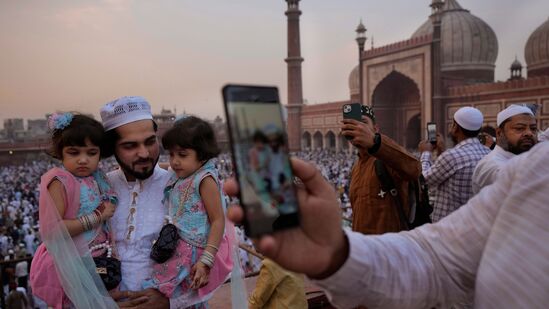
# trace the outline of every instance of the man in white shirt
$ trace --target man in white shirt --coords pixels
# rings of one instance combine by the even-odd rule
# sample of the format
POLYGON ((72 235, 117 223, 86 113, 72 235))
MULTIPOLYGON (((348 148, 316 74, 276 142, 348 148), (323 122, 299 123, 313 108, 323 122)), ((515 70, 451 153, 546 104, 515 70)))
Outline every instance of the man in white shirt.
POLYGON ((26 247, 27 253, 31 255, 34 255, 35 248, 34 246, 35 236, 32 232, 30 228, 28 228, 27 231, 27 235, 25 235, 24 240, 26 247))
POLYGON ((28 276, 28 272, 29 266, 28 268, 28 263, 26 260, 22 260, 17 263, 15 267, 15 276, 17 280, 18 286, 26 289, 27 288, 28 276))
POLYGON ((122 281, 120 285, 120 292, 110 294, 119 302, 119 307, 146 308, 170 308, 170 300, 156 290, 152 289, 142 290, 142 283, 144 279, 151 277, 153 263, 150 257, 151 248, 163 225, 166 210, 162 202, 164 189, 169 177, 168 172, 157 165, 160 150, 157 138, 157 125, 153 120, 150 107, 143 97, 122 97, 103 106, 101 110, 101 118, 107 134, 107 146, 105 150, 107 155, 113 153, 121 168, 106 174, 118 195, 118 204, 114 215, 111 219, 111 223, 114 233, 115 244, 121 260, 122 281))
MULTIPOLYGON (((545 308, 549 302, 549 224, 549 205, 548 201, 549 183, 549 143, 540 143, 528 152, 514 158, 501 171, 496 181, 471 199, 465 205, 435 224, 424 225, 411 231, 373 236, 368 236, 344 230, 340 226, 341 218, 333 189, 313 166, 300 160, 292 160, 293 171, 304 182, 298 191, 301 220, 299 227, 278 232, 258 239, 257 247, 262 253, 290 271, 303 273, 316 280, 316 284, 325 288, 331 301, 336 307, 351 308, 362 305, 372 308, 442 308, 474 298, 474 308, 545 308)), ((237 207, 230 207, 229 217, 236 221, 242 220, 243 211, 237 207)), ((225 185, 226 193, 235 194, 238 188, 234 181, 225 185)))
POLYGON ((8 237, 4 234, 8 231, 7 230, 5 227, 1 227, 0 230, 0 255, 6 255, 8 250, 8 243, 9 245, 8 237))
POLYGON ((476 194, 484 187, 493 183, 496 179, 501 168, 512 158, 519 154, 529 150, 537 143, 537 126, 535 117, 531 109, 525 106, 512 104, 497 115, 497 124, 498 128, 496 130, 497 138, 496 142, 497 144, 493 151, 486 156, 479 162, 474 171, 472 179, 472 185, 473 193, 476 194))

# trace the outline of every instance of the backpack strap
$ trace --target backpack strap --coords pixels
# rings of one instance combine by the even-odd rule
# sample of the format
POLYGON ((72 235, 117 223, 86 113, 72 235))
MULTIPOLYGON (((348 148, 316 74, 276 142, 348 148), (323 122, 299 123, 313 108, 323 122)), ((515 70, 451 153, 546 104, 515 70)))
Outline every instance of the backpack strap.
POLYGON ((398 192, 394 184, 393 180, 382 161, 376 159, 374 163, 375 167, 376 174, 380 182, 382 189, 390 193, 397 211, 401 223, 403 227, 407 230, 409 230, 409 224, 407 219, 400 199, 398 195, 398 192))
POLYGON ((418 181, 410 181, 409 184, 408 188, 409 202, 409 221, 412 227, 416 222, 416 218, 418 214, 418 209, 420 206, 421 201, 420 198, 420 191, 418 181))

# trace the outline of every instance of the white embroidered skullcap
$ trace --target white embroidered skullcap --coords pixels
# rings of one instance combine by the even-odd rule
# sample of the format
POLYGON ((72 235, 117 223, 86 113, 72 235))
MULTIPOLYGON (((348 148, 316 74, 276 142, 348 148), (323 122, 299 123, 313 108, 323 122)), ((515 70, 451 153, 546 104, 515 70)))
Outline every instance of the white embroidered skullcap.
POLYGON ((455 112, 454 116, 454 120, 464 129, 471 131, 475 131, 479 130, 482 126, 483 120, 483 115, 480 110, 472 107, 463 107, 455 112))
POLYGON ((140 120, 153 119, 149 103, 142 96, 126 96, 117 99, 111 102, 107 103, 101 108, 100 113, 102 121, 105 131, 111 130, 123 125, 140 120))
POLYGON ((534 116, 534 115, 531 109, 526 106, 514 104, 512 104, 505 109, 498 113, 497 118, 497 125, 498 127, 506 120, 516 115, 523 114, 528 114, 534 116))

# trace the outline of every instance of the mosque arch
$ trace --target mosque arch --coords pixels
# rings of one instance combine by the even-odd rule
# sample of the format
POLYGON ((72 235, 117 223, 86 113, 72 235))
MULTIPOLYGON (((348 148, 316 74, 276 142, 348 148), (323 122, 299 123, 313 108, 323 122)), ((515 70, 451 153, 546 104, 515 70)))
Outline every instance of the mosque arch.
POLYGON ((305 131, 302 136, 302 148, 305 149, 311 149, 311 134, 307 131, 305 131))
POLYGON ((399 144, 406 147, 418 143, 417 136, 421 136, 421 123, 417 124, 415 119, 412 126, 409 121, 414 117, 421 112, 421 98, 418 86, 414 80, 398 71, 394 70, 377 84, 372 95, 372 103, 376 116, 376 120, 381 132, 395 140, 399 144))
POLYGON ((334 133, 330 130, 325 134, 325 142, 324 144, 326 149, 335 149, 336 147, 336 137, 334 133))
POLYGON ((405 147, 410 150, 415 149, 417 148, 418 144, 421 139, 421 116, 419 112, 410 118, 407 123, 406 136, 406 142, 405 147))
POLYGON ((314 133, 313 138, 313 149, 323 149, 324 147, 323 140, 323 136, 321 132, 318 131, 314 133))

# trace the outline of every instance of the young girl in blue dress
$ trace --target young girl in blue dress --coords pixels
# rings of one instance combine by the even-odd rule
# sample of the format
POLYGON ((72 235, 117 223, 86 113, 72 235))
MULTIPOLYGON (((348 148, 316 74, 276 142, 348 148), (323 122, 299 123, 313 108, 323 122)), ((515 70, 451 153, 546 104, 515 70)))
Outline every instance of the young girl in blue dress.
POLYGON ((165 189, 164 203, 168 209, 168 220, 178 228, 180 239, 173 256, 164 263, 154 265, 153 278, 144 281, 144 288, 156 288, 167 297, 183 302, 188 308, 206 308, 206 302, 217 288, 227 279, 232 267, 230 232, 226 229, 233 227, 225 220, 225 200, 222 195, 221 182, 214 164, 212 161, 220 152, 216 142, 213 130, 207 122, 194 116, 188 116, 178 121, 162 137, 163 147, 169 151, 170 165, 173 174, 165 189))

